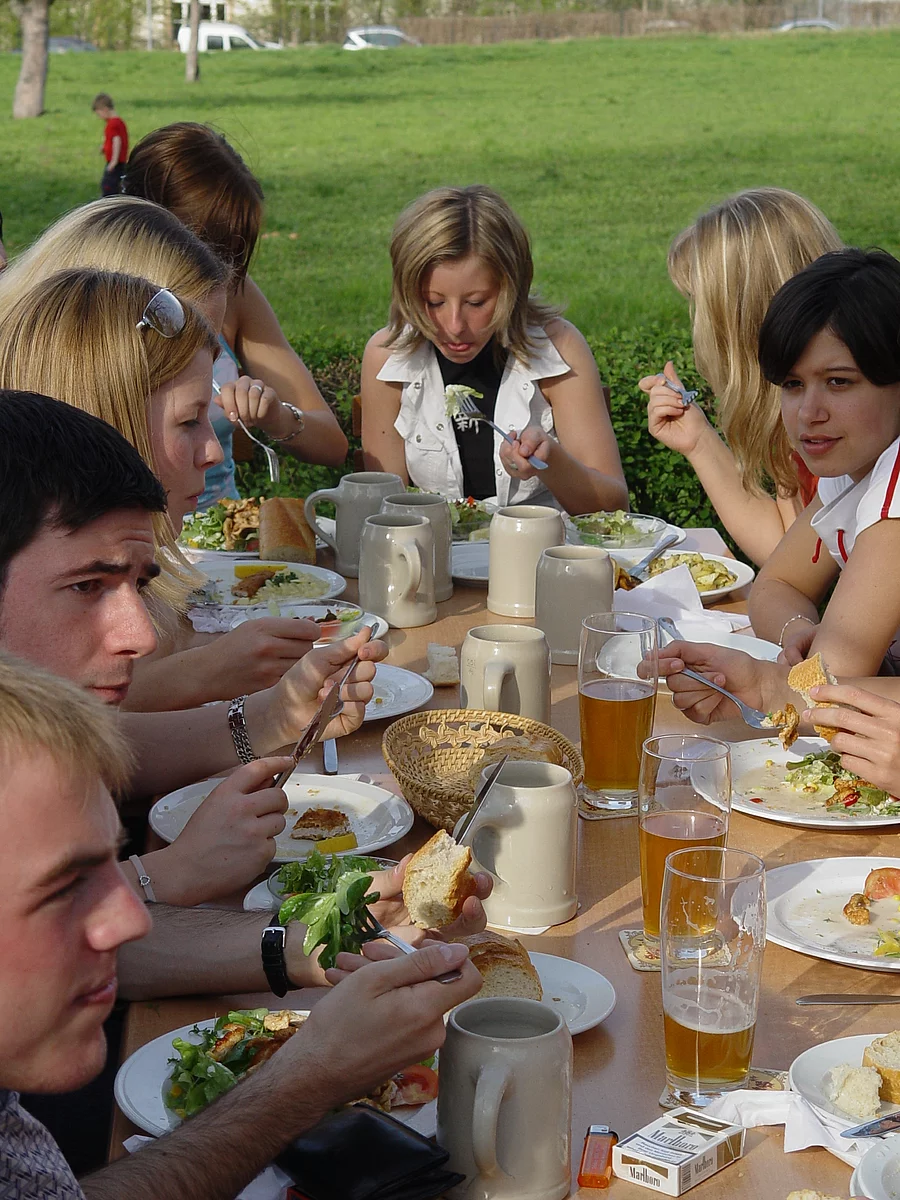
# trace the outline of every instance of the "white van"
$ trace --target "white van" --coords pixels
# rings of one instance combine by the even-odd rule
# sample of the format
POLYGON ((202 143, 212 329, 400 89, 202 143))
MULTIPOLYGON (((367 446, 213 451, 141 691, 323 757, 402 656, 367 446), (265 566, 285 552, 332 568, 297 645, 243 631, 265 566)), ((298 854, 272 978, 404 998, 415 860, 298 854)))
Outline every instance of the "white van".
MULTIPOLYGON (((283 48, 275 43, 260 43, 248 32, 238 25, 217 21, 201 21, 199 25, 198 42, 198 50, 202 52, 224 50, 251 50, 278 49, 283 48)), ((190 37, 190 29, 188 24, 182 24, 177 33, 178 46, 183 53, 187 53, 190 37)))

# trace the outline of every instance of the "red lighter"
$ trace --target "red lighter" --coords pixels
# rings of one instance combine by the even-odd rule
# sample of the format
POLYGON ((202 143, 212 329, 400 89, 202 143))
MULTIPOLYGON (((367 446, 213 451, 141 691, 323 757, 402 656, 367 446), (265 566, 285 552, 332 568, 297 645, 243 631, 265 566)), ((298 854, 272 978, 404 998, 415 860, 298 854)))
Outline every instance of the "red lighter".
POLYGON ((594 1124, 589 1127, 586 1136, 577 1181, 580 1187, 596 1189, 604 1189, 609 1187, 612 1176, 612 1150, 618 1139, 617 1134, 606 1125, 594 1124))

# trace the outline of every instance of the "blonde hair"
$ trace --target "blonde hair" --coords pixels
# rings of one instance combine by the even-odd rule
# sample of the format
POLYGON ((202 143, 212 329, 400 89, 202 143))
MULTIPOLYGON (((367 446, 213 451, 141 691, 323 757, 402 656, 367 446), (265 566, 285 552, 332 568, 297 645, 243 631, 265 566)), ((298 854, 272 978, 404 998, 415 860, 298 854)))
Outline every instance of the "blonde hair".
MULTIPOLYGON (((216 335, 204 317, 184 301, 185 328, 173 338, 164 338, 154 330, 135 328, 146 306, 158 290, 157 286, 134 276, 82 268, 59 272, 19 296, 14 310, 0 322, 0 386, 48 395, 88 412, 114 426, 138 451, 146 463, 153 468, 149 405, 151 394, 185 370, 200 351, 216 356, 218 346, 216 335)), ((178 550, 171 522, 166 514, 153 514, 155 540, 163 573, 153 585, 155 593, 168 604, 180 611, 199 578, 178 550)))
POLYGON ((719 424, 736 461, 745 488, 753 493, 764 490, 767 477, 786 495, 797 494, 797 471, 791 461, 791 448, 781 419, 779 390, 763 378, 757 358, 759 332, 771 299, 785 281, 823 254, 842 247, 838 233, 817 207, 797 194, 777 187, 743 191, 712 207, 675 238, 669 250, 668 267, 673 284, 691 301, 694 356, 697 369, 711 385, 718 402, 719 424))
POLYGON ((535 347, 527 331, 529 326, 544 326, 561 312, 532 295, 533 263, 528 235, 515 213, 500 195, 482 184, 465 187, 440 187, 419 198, 406 208, 395 223, 390 248, 393 276, 388 336, 385 345, 413 351, 425 340, 436 340, 439 334, 426 309, 423 292, 428 272, 441 263, 476 256, 490 269, 500 289, 494 315, 493 332, 499 345, 525 364, 535 347))
POLYGON ((111 792, 123 789, 128 782, 132 763, 125 741, 114 723, 114 717, 105 707, 79 687, 42 669, 6 654, 0 654, 0 761, 7 766, 37 748, 43 749, 59 764, 99 778, 111 792))
POLYGON ((68 213, 51 225, 40 238, 0 275, 0 321, 17 306, 20 296, 44 279, 66 268, 88 267, 137 275, 168 289, 194 305, 203 305, 215 291, 229 289, 233 276, 226 264, 176 217, 161 206, 142 199, 130 197, 111 197, 92 202, 68 213))

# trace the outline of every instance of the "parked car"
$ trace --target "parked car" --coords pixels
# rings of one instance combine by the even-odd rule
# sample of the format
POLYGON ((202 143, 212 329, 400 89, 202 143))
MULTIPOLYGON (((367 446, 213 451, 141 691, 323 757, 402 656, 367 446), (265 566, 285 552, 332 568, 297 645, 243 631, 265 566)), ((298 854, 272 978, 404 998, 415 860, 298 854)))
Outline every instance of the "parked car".
MULTIPOLYGON (((199 25, 198 40, 198 50, 202 52, 225 50, 248 50, 281 49, 280 44, 270 42, 260 43, 245 29, 237 25, 225 22, 213 21, 201 21, 199 25)), ((177 36, 178 47, 183 53, 187 53, 190 39, 190 25, 184 24, 178 29, 177 36)))
POLYGON ((810 29, 823 29, 834 32, 839 32, 842 28, 838 23, 821 17, 815 18, 799 19, 787 21, 776 28, 776 32, 790 32, 795 30, 810 29))
POLYGON ((62 36, 58 37, 49 37, 48 42, 48 49, 50 53, 80 52, 95 52, 97 47, 82 39, 72 36, 62 36))
POLYGON ((347 31, 343 45, 344 50, 359 50, 369 48, 381 49, 422 45, 419 41, 405 34, 398 28, 386 26, 356 27, 347 31))

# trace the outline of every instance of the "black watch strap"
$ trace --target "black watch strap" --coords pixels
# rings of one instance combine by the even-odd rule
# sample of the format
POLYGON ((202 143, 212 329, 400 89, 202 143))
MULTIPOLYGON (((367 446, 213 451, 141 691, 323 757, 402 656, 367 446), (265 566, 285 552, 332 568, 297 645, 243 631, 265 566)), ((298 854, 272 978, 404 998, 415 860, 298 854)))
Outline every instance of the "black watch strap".
POLYGON ((263 930, 261 944, 262 966, 272 992, 279 997, 283 997, 287 991, 296 987, 289 978, 285 958, 285 945, 286 931, 284 926, 270 925, 263 930))

